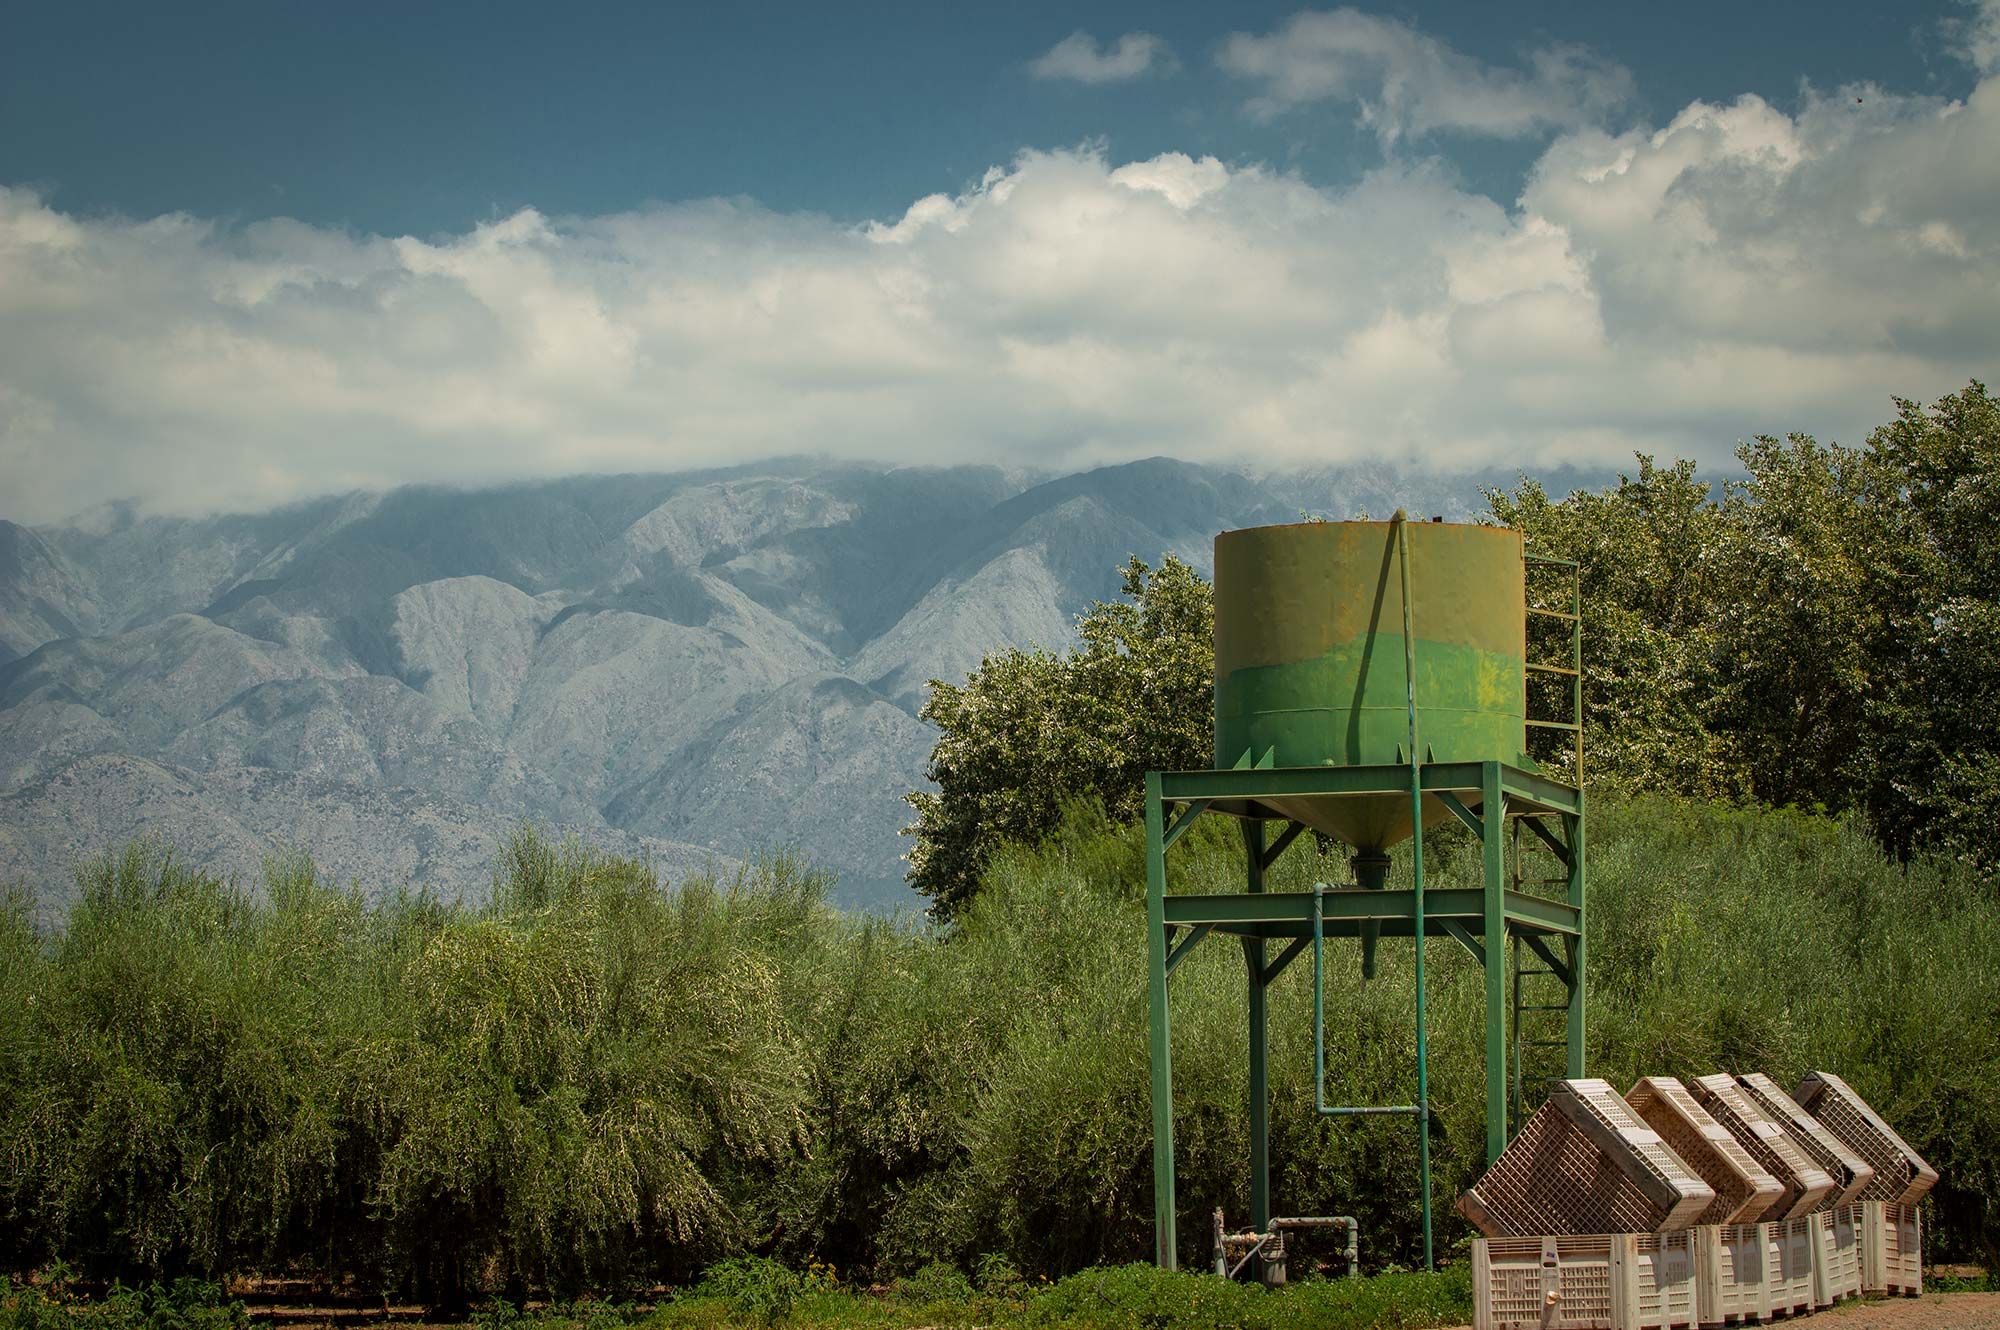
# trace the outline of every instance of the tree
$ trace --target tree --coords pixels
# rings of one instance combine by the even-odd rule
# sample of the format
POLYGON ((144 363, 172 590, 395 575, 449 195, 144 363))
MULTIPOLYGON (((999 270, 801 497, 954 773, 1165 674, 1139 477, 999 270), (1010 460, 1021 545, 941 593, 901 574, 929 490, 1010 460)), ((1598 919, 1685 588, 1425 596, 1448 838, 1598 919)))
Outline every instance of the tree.
POLYGON ((986 658, 962 686, 934 680, 922 716, 941 730, 926 773, 938 788, 906 796, 916 811, 908 878, 931 901, 934 916, 950 920, 969 899, 994 848, 1008 840, 1035 841, 1056 829, 1066 801, 1094 796, 1118 819, 1140 812, 1145 771, 1207 766, 1212 756, 1212 598, 1209 584, 1187 563, 1169 555, 1156 572, 1134 557, 1123 570, 1123 602, 1098 602, 1078 619, 1078 646, 1067 652, 1011 650, 986 658))
POLYGON ((1877 673, 1868 704, 1871 742, 1863 797, 1884 843, 1904 856, 1924 846, 1974 859, 1989 873, 2000 866, 1992 829, 2000 815, 2000 405, 1976 379, 1964 391, 1941 398, 1930 408, 1898 398, 1898 418, 1870 434, 1871 502, 1883 513, 1884 538, 1875 593, 1887 607, 1877 673))
MULTIPOLYGON (((1718 687, 1714 608, 1723 584, 1724 515, 1688 460, 1663 468, 1641 455, 1637 474, 1601 492, 1579 491, 1553 501, 1539 483, 1525 478, 1515 490, 1487 492, 1493 521, 1522 530, 1530 552, 1576 561, 1582 605, 1587 778, 1594 783, 1659 790, 1697 797, 1732 797, 1742 792, 1742 778, 1725 741, 1711 730, 1706 712, 1718 687)), ((1552 662, 1558 657, 1546 642, 1537 653, 1552 662)))

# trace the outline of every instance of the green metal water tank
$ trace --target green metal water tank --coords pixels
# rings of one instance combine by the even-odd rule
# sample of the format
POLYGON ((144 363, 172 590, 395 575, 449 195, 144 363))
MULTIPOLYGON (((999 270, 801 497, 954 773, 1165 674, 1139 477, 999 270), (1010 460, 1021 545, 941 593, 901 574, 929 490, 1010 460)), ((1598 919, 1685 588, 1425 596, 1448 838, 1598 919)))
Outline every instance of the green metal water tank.
MULTIPOLYGON (((1402 579, 1394 522, 1324 522, 1250 528, 1219 534, 1214 553, 1216 767, 1406 764, 1409 730, 1402 579)), ((1525 633, 1523 550, 1520 532, 1500 527, 1411 521, 1407 525, 1416 693, 1424 761, 1525 764, 1525 633)), ((1406 792, 1261 802, 1363 851, 1382 849, 1410 835, 1410 801, 1406 792)))

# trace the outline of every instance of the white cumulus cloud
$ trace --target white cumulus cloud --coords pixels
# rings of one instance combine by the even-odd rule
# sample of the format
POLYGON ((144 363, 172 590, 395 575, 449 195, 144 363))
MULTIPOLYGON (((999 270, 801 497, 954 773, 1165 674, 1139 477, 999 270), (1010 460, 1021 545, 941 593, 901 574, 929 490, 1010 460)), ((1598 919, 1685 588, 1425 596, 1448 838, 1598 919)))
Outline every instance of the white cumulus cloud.
POLYGON ((1139 31, 1124 34, 1113 44, 1104 47, 1088 33, 1078 29, 1030 63, 1029 72, 1038 79, 1072 81, 1093 85, 1129 81, 1151 72, 1170 72, 1179 65, 1167 43, 1155 34, 1139 31))
POLYGON ((1576 45, 1550 45, 1527 53, 1525 68, 1497 67, 1475 59, 1401 21, 1346 8, 1323 12, 1302 12, 1269 34, 1234 33, 1216 57, 1222 69, 1259 86, 1250 109, 1264 115, 1312 103, 1350 104, 1385 143, 1443 130, 1505 139, 1592 123, 1629 100, 1635 88, 1629 71, 1576 45))
POLYGON ((1451 466, 1626 462, 1634 449, 1717 459, 1747 433, 1803 429, 1853 442, 1891 412, 1890 395, 1932 397, 1994 374, 2000 339, 2000 78, 1987 78, 1964 103, 1841 89, 1786 111, 1753 97, 1688 106, 1661 127, 1560 132, 1509 207, 1464 189, 1445 166, 1392 160, 1353 184, 1329 189, 1271 169, 1173 153, 1121 163, 1094 149, 1025 153, 961 192, 928 196, 870 227, 718 200, 582 218, 522 213, 426 241, 278 222, 76 216, 30 190, 0 188, 0 515, 45 521, 115 496, 178 511, 261 505, 336 489, 715 464, 805 452, 882 462, 1010 461, 1060 469, 1163 453, 1200 461, 1298 466, 1384 458, 1451 466))

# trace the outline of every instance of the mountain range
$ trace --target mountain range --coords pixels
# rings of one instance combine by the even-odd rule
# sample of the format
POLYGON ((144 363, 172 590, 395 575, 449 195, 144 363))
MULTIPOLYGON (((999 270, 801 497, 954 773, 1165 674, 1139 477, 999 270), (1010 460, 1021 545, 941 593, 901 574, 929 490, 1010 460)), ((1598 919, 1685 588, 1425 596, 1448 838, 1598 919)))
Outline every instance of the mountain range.
POLYGON ((922 904, 902 883, 904 794, 920 785, 935 732, 918 717, 930 679, 960 680, 988 654, 1013 646, 1067 646, 1077 613, 1116 594, 1124 561, 1178 555, 1206 571, 1217 530, 1311 516, 1479 513, 1482 485, 1513 483, 1513 475, 1430 475, 1377 467, 1261 475, 1157 459, 1057 477, 993 467, 879 468, 797 459, 717 471, 573 478, 476 489, 416 487, 341 495, 252 514, 174 518, 117 504, 44 528, 0 521, 0 880, 27 883, 46 911, 63 908, 78 860, 147 836, 191 861, 252 880, 265 856, 303 848, 326 874, 373 890, 425 885, 458 896, 484 891, 501 844, 521 824, 654 861, 671 878, 789 846, 838 873, 837 899, 857 908, 894 909, 922 904))

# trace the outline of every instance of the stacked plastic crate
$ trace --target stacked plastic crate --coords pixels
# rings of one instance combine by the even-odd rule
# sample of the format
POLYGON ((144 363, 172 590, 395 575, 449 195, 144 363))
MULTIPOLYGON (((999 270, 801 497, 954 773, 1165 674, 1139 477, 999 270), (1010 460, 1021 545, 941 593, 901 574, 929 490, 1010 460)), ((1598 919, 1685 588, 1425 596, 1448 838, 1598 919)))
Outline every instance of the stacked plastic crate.
POLYGON ((1847 1212, 1850 1225, 1858 1232, 1861 1288, 1865 1291, 1915 1295, 1922 1291, 1920 1248, 1919 1203, 1935 1184, 1939 1175, 1842 1079, 1831 1072, 1810 1072, 1795 1090, 1796 1102, 1828 1132, 1873 1169, 1873 1177, 1847 1212))
POLYGON ((1876 1170, 1800 1106, 1763 1072, 1739 1076, 1739 1082, 1767 1115, 1784 1126, 1800 1149, 1835 1180, 1836 1190, 1812 1216, 1816 1305, 1824 1307, 1862 1292, 1862 1252, 1855 1205, 1873 1182, 1876 1170))
POLYGON ((1668 1076, 1643 1078, 1626 1096, 1633 1109, 1716 1193, 1716 1202, 1698 1218, 1692 1233, 1696 1256, 1697 1296, 1701 1323, 1710 1326, 1765 1319, 1773 1302, 1765 1280, 1764 1246, 1756 1222, 1784 1197, 1787 1190, 1731 1133, 1701 1106, 1683 1083, 1668 1076))
POLYGON ((1676 1330, 1698 1324, 1691 1224, 1715 1203, 1715 1194, 1602 1079, 1564 1080, 1480 1181, 1460 1199, 1459 1210, 1486 1236, 1474 1244, 1475 1330, 1519 1330, 1552 1322, 1572 1330, 1676 1330), (1560 1317, 1545 1322, 1552 1299, 1560 1317))
POLYGON ((1691 1087, 1698 1101, 1786 1190, 1755 1226, 1721 1226, 1703 1253, 1706 1279, 1725 1284, 1732 1275, 1742 1284, 1751 1261, 1762 1261, 1763 1317, 1799 1315, 1815 1307, 1814 1255, 1816 1226, 1811 1218, 1836 1192, 1835 1180, 1805 1153, 1781 1124, 1772 1121, 1734 1077, 1721 1072, 1695 1079, 1691 1087))
POLYGON ((1485 1236, 1474 1243, 1475 1330, 1677 1330, 1748 1323, 1804 1314, 1862 1290, 1913 1293, 1921 1290, 1916 1206, 1938 1176, 1843 1080, 1816 1071, 1790 1096, 1764 1074, 1704 1076, 1688 1084, 1668 1077, 1645 1077, 1622 1099, 1602 1080, 1564 1081, 1457 1207, 1485 1236))

